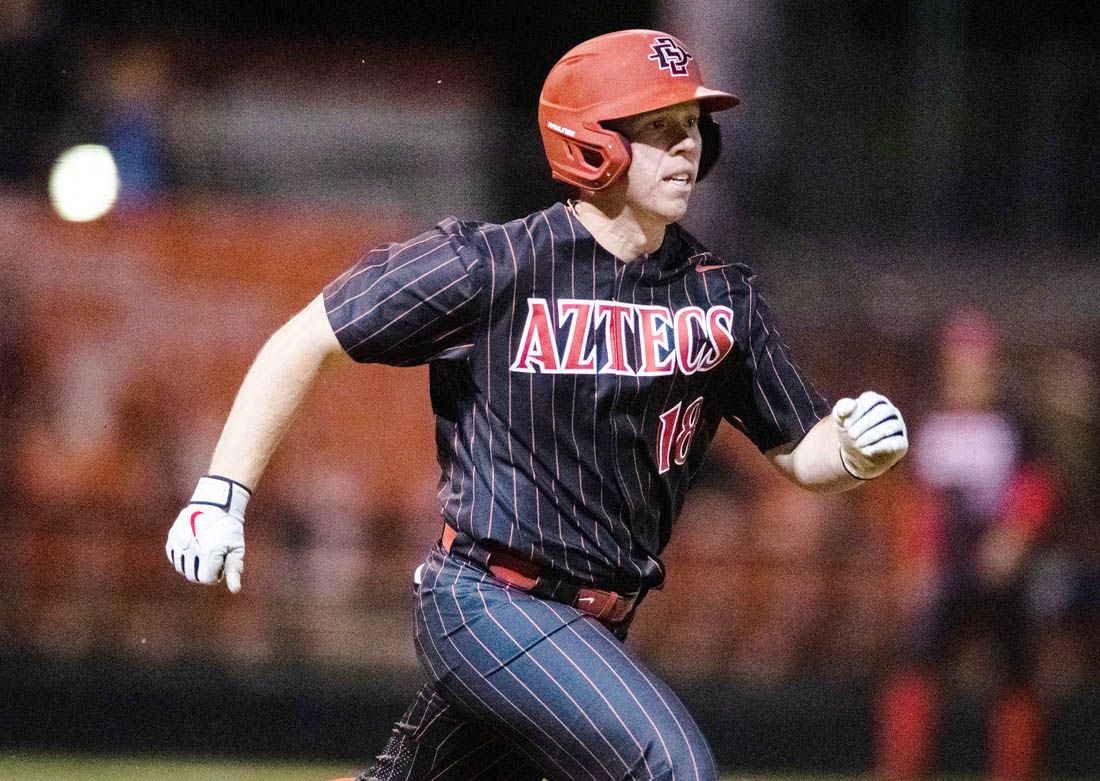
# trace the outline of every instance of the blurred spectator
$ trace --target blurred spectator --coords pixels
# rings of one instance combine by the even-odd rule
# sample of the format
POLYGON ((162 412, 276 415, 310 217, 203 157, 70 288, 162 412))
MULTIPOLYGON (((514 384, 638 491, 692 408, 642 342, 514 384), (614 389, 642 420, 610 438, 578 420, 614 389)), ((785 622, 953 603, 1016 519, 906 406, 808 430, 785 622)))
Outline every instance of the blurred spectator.
POLYGON ((56 136, 73 98, 75 52, 73 43, 65 31, 60 12, 49 0, 4 0, 0 5, 0 183, 23 185, 34 179, 45 179, 47 169, 53 155, 56 136))
POLYGON ((171 88, 172 74, 170 59, 165 48, 153 42, 137 41, 114 51, 107 60, 101 94, 93 99, 104 101, 97 109, 101 114, 101 129, 104 143, 112 152, 120 176, 119 209, 139 209, 160 196, 168 182, 169 155, 163 132, 165 102, 171 88))
POLYGON ((924 577, 914 577, 910 594, 914 630, 906 666, 887 682, 880 701, 879 770, 885 780, 923 778, 929 773, 936 725, 943 690, 963 629, 980 627, 991 642, 997 677, 988 723, 989 777, 1017 781, 1037 777, 1044 709, 1033 682, 1035 668, 1028 597, 1029 574, 1037 542, 1051 523, 1056 486, 1051 469, 1038 455, 1021 422, 1008 411, 999 391, 1001 384, 998 333, 985 315, 975 310, 962 310, 952 317, 940 336, 938 404, 914 425, 912 464, 917 480, 917 498, 906 521, 909 537, 924 541, 924 577))

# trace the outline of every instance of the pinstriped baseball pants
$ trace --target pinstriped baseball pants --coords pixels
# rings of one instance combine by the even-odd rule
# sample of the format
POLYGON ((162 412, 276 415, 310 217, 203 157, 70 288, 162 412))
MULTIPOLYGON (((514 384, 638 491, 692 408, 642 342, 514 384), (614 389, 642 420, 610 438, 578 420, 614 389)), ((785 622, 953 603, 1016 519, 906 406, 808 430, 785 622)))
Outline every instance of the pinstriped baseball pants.
POLYGON ((538 598, 501 584, 475 563, 437 548, 429 554, 416 600, 416 651, 429 680, 393 732, 375 767, 366 778, 375 781, 426 781, 433 779, 496 781, 607 781, 613 780, 716 781, 713 757, 697 725, 672 691, 633 657, 607 628, 572 607, 538 598))

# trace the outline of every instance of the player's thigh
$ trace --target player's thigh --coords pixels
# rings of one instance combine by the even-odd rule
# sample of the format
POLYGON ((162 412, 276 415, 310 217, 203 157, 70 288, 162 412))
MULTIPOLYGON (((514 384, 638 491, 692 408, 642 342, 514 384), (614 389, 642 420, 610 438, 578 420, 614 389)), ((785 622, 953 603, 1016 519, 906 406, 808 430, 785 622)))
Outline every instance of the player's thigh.
POLYGON ((537 761, 549 779, 716 779, 713 758, 699 729, 675 694, 626 650, 601 624, 569 607, 504 588, 476 568, 463 564, 464 572, 455 574, 454 563, 428 574, 419 607, 418 639, 424 664, 445 687, 449 696, 480 716, 537 761))
POLYGON ((918 615, 914 627, 913 643, 917 661, 931 668, 939 668, 947 662, 960 632, 973 612, 974 599, 971 591, 964 586, 945 579, 937 585, 928 601, 918 615))
POLYGON ((515 746, 494 731, 477 722, 439 695, 432 683, 423 687, 412 704, 394 728, 374 767, 359 778, 364 781, 540 781, 542 774, 515 746))

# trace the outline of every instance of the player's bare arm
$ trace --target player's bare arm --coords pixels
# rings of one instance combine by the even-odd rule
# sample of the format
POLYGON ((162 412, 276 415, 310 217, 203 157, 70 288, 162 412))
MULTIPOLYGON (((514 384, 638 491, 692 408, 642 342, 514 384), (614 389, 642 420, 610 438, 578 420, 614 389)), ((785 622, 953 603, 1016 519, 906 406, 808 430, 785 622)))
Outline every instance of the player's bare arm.
POLYGON ((810 490, 825 492, 847 490, 886 472, 904 456, 908 449, 908 435, 902 414, 890 401, 880 394, 867 391, 856 399, 844 398, 837 402, 831 415, 819 421, 795 447, 781 446, 766 452, 769 459, 782 474, 797 484, 810 490))
POLYGON ((322 298, 318 296, 272 335, 260 351, 248 372, 236 397, 211 461, 210 474, 225 476, 252 488, 256 486, 272 454, 324 364, 348 360, 333 332, 326 315, 322 298))
POLYGON ((187 507, 182 511, 171 528, 165 548, 166 554, 178 572, 195 582, 216 583, 224 578, 230 591, 239 591, 244 552, 243 515, 251 494, 279 442, 324 365, 347 358, 329 324, 320 295, 271 336, 250 367, 233 404, 212 459, 208 477, 201 478, 187 507))

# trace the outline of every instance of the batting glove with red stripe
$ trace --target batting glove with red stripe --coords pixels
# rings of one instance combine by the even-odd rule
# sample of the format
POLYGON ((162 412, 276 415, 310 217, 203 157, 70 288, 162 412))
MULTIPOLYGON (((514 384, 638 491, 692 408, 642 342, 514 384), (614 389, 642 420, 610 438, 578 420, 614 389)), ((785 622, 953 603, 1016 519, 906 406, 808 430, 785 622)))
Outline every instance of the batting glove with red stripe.
POLYGON ((194 583, 215 584, 224 579, 230 592, 239 593, 245 552, 243 516, 251 492, 243 485, 225 477, 207 476, 199 480, 190 503, 180 513, 170 529, 165 547, 167 557, 177 571, 194 583))

